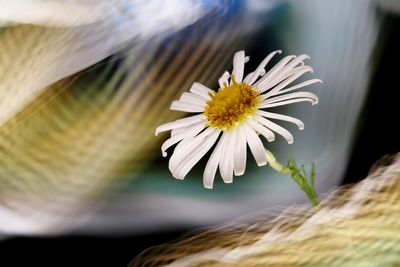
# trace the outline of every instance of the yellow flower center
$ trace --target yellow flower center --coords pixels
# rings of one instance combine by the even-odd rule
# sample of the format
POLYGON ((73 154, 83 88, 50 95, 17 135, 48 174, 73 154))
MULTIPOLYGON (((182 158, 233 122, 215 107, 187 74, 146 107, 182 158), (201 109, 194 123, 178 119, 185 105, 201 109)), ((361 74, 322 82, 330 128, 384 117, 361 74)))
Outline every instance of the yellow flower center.
POLYGON ((259 96, 260 94, 249 85, 243 82, 237 83, 232 75, 231 77, 232 81, 232 85, 228 86, 225 82, 224 88, 219 88, 217 92, 210 92, 209 94, 211 98, 206 104, 204 113, 210 123, 208 125, 228 131, 230 130, 250 116, 254 114, 259 102, 259 96))

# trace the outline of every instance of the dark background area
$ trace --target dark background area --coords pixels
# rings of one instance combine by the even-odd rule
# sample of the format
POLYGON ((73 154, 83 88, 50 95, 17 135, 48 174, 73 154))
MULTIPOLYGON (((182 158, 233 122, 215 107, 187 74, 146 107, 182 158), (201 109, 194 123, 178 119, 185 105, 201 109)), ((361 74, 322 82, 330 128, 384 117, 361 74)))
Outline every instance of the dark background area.
MULTIPOLYGON (((387 30, 382 33, 375 51, 374 71, 370 85, 370 90, 360 118, 358 132, 354 138, 352 155, 348 167, 343 184, 357 182, 367 175, 371 167, 378 159, 387 154, 394 154, 400 151, 400 132, 398 127, 399 121, 399 89, 398 80, 400 75, 398 65, 400 61, 400 40, 395 38, 400 35, 400 19, 392 15, 387 15, 382 26, 387 30)), ((135 236, 99 238, 100 237, 81 236, 40 238, 18 237, 0 242, 0 266, 10 267, 17 266, 110 266, 115 267, 127 265, 133 257, 145 249, 177 238, 191 229, 183 229, 166 232, 135 236)))
POLYGON ((359 124, 359 131, 354 138, 353 143, 354 145, 343 184, 356 182, 364 178, 368 173, 373 164, 386 155, 391 155, 400 152, 400 131, 398 126, 399 122, 400 107, 399 96, 400 87, 398 83, 399 72, 398 65, 400 61, 400 37, 400 18, 389 14, 385 16, 382 26, 385 30, 381 32, 375 52, 374 72, 370 84, 368 96, 360 115, 359 124))

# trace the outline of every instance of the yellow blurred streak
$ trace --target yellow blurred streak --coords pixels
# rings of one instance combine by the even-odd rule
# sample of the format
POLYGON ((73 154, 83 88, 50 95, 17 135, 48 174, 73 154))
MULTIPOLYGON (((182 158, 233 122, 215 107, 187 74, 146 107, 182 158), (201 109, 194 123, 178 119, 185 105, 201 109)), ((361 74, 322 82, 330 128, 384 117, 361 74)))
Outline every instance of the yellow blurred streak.
POLYGON ((275 266, 396 266, 400 266, 400 153, 393 160, 390 166, 382 166, 376 170, 364 180, 352 186, 344 186, 331 192, 322 204, 322 209, 317 211, 305 206, 295 206, 276 214, 266 213, 250 216, 246 219, 224 226, 203 232, 191 234, 174 243, 162 245, 145 251, 131 262, 130 266, 275 266))
POLYGON ((90 45, 97 46, 96 42, 100 41, 105 35, 100 33, 95 40, 84 39, 89 34, 88 29, 82 29, 78 30, 74 29, 41 27, 36 27, 28 25, 22 25, 6 28, 0 33, 0 65, 2 69, 0 73, 0 96, 3 98, 0 102, 0 124, 2 124, 24 108, 24 106, 41 94, 46 86, 93 64, 96 61, 86 51, 84 45, 90 45))

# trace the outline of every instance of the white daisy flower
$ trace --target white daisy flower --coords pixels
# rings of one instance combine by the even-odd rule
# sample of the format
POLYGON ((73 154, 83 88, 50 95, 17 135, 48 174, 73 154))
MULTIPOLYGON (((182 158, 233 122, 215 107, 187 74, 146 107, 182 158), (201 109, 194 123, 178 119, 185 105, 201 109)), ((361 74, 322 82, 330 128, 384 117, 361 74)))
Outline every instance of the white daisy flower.
POLYGON ((306 101, 310 102, 314 105, 318 102, 318 98, 315 94, 308 92, 291 92, 303 87, 322 81, 318 79, 312 79, 287 87, 294 81, 307 72, 313 72, 312 68, 304 64, 304 59, 309 59, 309 55, 291 56, 285 57, 266 73, 265 67, 274 55, 283 52, 279 50, 269 54, 261 63, 254 72, 249 73, 244 79, 244 65, 249 59, 242 50, 234 54, 232 74, 225 72, 220 78, 218 92, 214 91, 199 83, 194 83, 188 92, 183 93, 179 100, 173 101, 170 109, 180 111, 199 114, 161 125, 156 129, 155 134, 171 130, 171 137, 162 144, 161 148, 163 156, 167 156, 166 150, 175 144, 177 144, 169 161, 169 168, 173 176, 178 179, 183 179, 197 162, 217 143, 206 165, 203 177, 203 183, 206 188, 212 188, 218 166, 221 176, 225 183, 232 183, 233 175, 238 176, 245 174, 247 144, 258 166, 267 165, 265 149, 260 136, 271 142, 275 140, 275 132, 286 139, 289 144, 293 143, 293 137, 291 133, 271 120, 279 120, 286 121, 296 124, 300 130, 304 130, 304 123, 298 119, 285 115, 264 111, 264 109, 306 101))

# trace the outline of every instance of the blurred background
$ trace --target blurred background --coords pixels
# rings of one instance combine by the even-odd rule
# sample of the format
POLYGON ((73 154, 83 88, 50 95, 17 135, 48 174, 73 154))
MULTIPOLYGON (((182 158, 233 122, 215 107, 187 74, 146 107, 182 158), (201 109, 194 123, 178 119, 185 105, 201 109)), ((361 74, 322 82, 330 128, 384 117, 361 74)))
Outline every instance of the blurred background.
POLYGON ((161 157, 160 145, 169 135, 154 136, 154 129, 161 124, 186 115, 169 110, 170 103, 197 81, 217 90, 218 77, 226 70, 231 71, 233 52, 244 49, 251 58, 244 71, 251 72, 264 57, 273 50, 282 49, 285 55, 306 53, 312 57, 307 64, 315 69, 307 78, 321 78, 325 83, 313 85, 307 89, 319 95, 320 101, 317 106, 301 103, 277 110, 301 119, 306 127, 302 133, 290 125, 283 125, 293 133, 296 142, 290 146, 281 138, 266 146, 285 162, 290 151, 298 162, 307 165, 314 161, 317 167, 316 184, 321 197, 337 186, 359 181, 367 175, 372 165, 384 155, 399 152, 397 65, 400 61, 399 42, 396 37, 400 34, 400 1, 394 0, 158 0, 88 0, 82 1, 0 0, 0 254, 7 266, 54 265, 51 255, 59 259, 56 265, 91 266, 126 266, 133 257, 147 248, 176 238, 194 229, 231 222, 239 217, 271 208, 282 208, 298 203, 306 203, 306 198, 289 177, 282 176, 267 167, 259 168, 250 158, 245 176, 235 178, 233 184, 224 184, 218 176, 213 191, 202 187, 203 159, 189 174, 184 181, 175 180, 168 171, 168 159, 161 157), (34 251, 31 257, 14 257, 14 253, 21 255, 34 251))

